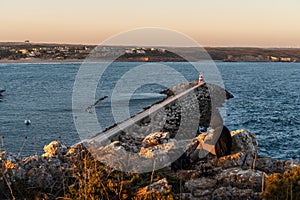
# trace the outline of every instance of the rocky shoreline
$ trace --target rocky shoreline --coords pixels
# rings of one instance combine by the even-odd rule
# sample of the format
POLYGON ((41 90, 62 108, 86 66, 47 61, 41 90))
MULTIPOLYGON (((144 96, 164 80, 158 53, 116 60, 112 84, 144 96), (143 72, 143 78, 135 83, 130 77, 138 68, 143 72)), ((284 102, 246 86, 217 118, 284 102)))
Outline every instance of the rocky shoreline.
MULTIPOLYGON (((148 185, 143 184, 131 188, 134 193, 131 197, 140 198, 158 193, 162 195, 171 193, 175 197, 183 199, 264 199, 261 195, 267 186, 267 177, 275 173, 282 174, 294 168, 300 167, 300 164, 292 161, 279 161, 270 157, 259 156, 257 143, 254 133, 244 130, 231 131, 233 147, 230 155, 218 158, 212 155, 191 164, 183 169, 174 170, 170 167, 166 167, 157 172, 168 174, 166 177, 159 177, 160 179, 148 185), (176 191, 172 191, 172 186, 169 182, 175 182, 181 182, 180 192, 176 191)), ((0 154, 1 173, 0 180, 0 199, 12 199, 13 195, 20 196, 17 191, 15 194, 13 189, 10 195, 9 188, 21 187, 35 199, 54 199, 68 193, 69 188, 73 183, 68 181, 72 180, 76 183, 76 170, 83 162, 83 157, 87 161, 94 161, 94 159, 82 143, 72 147, 68 147, 63 143, 59 141, 54 141, 44 147, 45 153, 40 156, 36 155, 21 159, 14 155, 4 150, 0 154)), ((151 144, 159 141, 152 135, 151 140, 151 144)), ((107 171, 114 171, 107 167, 103 166, 102 170, 107 171)), ((96 160, 95 165, 103 165, 96 160)), ((129 176, 136 176, 133 174, 126 174, 129 176)), ((144 141, 149 144, 149 139, 144 141)), ((79 173, 86 173, 82 171, 79 173)))
MULTIPOLYGON (((184 98, 180 102, 169 105, 159 112, 140 122, 131 128, 112 138, 110 143, 101 147, 80 143, 69 147, 61 141, 54 141, 44 147, 45 154, 21 158, 8 152, 2 147, 0 155, 0 199, 217 199, 300 199, 300 164, 293 161, 279 161, 270 157, 260 156, 255 134, 245 130, 229 131, 223 124, 222 119, 212 104, 219 108, 225 100, 234 97, 229 93, 219 88, 208 84, 204 84, 197 88, 195 102, 191 103, 191 97, 184 98), (153 171, 144 173, 126 172, 110 167, 121 163, 123 167, 130 167, 130 169, 137 169, 147 165, 154 165, 145 158, 157 157, 165 161, 170 161, 169 165, 157 169, 153 166, 153 171), (194 119, 182 130, 178 127, 185 117, 181 107, 186 107, 188 113, 200 113, 200 117, 194 119), (133 158, 121 158, 127 151, 145 159, 145 163, 136 164, 133 158), (181 139, 180 135, 188 134, 193 135, 193 139, 182 149, 182 145, 178 145, 181 139), (190 124, 200 126, 204 131, 191 132, 190 124), (181 151, 181 157, 174 159, 169 156, 181 151), (160 126, 159 122, 165 122, 162 129, 155 128, 160 126), (220 136, 215 138, 216 132, 220 132, 220 136), (109 160, 109 165, 102 164, 109 160), (213 100, 214 95, 219 101, 213 100), (98 154, 95 158, 95 150, 98 154)), ((179 93, 191 87, 197 83, 182 83, 163 92, 169 96, 179 93)))

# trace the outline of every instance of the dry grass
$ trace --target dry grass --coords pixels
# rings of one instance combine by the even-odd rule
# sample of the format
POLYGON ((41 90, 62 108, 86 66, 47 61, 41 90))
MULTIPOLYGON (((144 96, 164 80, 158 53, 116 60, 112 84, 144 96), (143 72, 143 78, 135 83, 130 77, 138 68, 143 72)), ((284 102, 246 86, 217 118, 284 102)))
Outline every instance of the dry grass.
POLYGON ((285 200, 299 200, 300 198, 300 167, 296 167, 291 170, 286 171, 284 174, 280 174, 276 173, 269 176, 267 178, 266 188, 262 195, 265 199, 274 200, 272 199, 285 200))

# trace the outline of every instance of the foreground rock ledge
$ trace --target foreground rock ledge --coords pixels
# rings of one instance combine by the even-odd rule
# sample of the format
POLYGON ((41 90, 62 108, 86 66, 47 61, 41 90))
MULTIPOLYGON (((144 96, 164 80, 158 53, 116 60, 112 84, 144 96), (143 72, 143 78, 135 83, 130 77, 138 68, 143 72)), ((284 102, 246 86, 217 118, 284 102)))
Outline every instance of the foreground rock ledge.
MULTIPOLYGON (((135 188, 135 198, 144 198, 143 195, 156 194, 163 194, 167 192, 173 192, 175 196, 185 199, 261 199, 260 194, 265 187, 266 181, 266 177, 274 173, 282 173, 295 167, 300 167, 299 163, 295 163, 292 161, 285 161, 281 162, 269 157, 260 156, 258 153, 258 148, 255 136, 253 133, 243 130, 231 131, 232 141, 232 150, 231 155, 218 158, 213 156, 206 158, 190 164, 187 169, 183 169, 175 171, 168 167, 161 170, 169 176, 153 182, 151 184, 135 188), (169 182, 168 177, 172 177, 173 181, 176 180, 182 182, 181 192, 176 194, 169 182)), ((40 188, 41 191, 51 191, 40 198, 43 199, 54 199, 60 195, 54 196, 60 192, 53 190, 58 181, 64 181, 64 176, 68 175, 72 176, 72 170, 85 160, 93 160, 92 156, 90 155, 82 144, 77 145, 72 147, 68 147, 61 142, 54 141, 44 147, 45 153, 41 156, 32 156, 21 159, 14 155, 6 151, 2 151, 0 155, 1 174, 0 179, 0 199, 12 198, 8 188, 14 188, 14 184, 19 183, 21 179, 28 191, 31 188, 40 188)), ((145 141, 150 146, 156 142, 149 139, 145 141)), ((69 185, 65 185, 65 193, 69 185)))

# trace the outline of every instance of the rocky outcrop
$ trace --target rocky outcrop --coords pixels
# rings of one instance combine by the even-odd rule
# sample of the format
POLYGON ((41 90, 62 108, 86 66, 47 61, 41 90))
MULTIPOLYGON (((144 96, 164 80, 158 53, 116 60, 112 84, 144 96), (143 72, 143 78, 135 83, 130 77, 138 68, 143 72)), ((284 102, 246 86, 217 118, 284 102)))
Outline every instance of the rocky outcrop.
MULTIPOLYGON (((126 137, 137 141, 146 137, 150 134, 157 132, 167 132, 170 134, 170 138, 177 138, 177 140, 192 139, 199 133, 198 127, 206 131, 208 127, 218 128, 222 130, 223 126, 223 122, 217 109, 222 106, 226 99, 234 97, 229 92, 218 86, 210 84, 204 83, 192 91, 173 101, 157 111, 124 129, 117 134, 111 137, 111 141, 120 141, 126 137)), ((196 81, 195 82, 180 83, 162 92, 168 96, 160 102, 155 103, 140 112, 146 112, 150 107, 167 100, 175 94, 181 93, 197 85, 196 81)), ((104 134, 111 129, 117 126, 117 124, 113 125, 102 132, 104 134)))
POLYGON ((230 155, 219 158, 214 158, 199 162, 192 167, 195 171, 189 177, 193 177, 193 179, 186 182, 185 186, 191 199, 198 199, 196 198, 205 199, 261 199, 260 195, 265 186, 267 176, 273 173, 286 171, 296 166, 300 166, 299 163, 291 165, 289 162, 281 162, 271 158, 259 156, 257 156, 258 152, 258 145, 254 134, 248 131, 243 130, 231 131, 232 139, 232 154, 230 155), (206 169, 201 172, 201 169, 206 169))
MULTIPOLYGON (((111 144, 103 148, 103 145, 93 140, 88 147, 91 152, 96 152, 103 151, 96 155, 98 160, 109 162, 111 166, 116 166, 113 159, 110 158, 114 152, 119 158, 121 162, 132 164, 128 159, 135 159, 135 155, 127 159, 126 152, 137 154, 143 157, 148 158, 158 157, 168 163, 174 162, 171 167, 176 170, 182 168, 182 164, 189 168, 190 161, 196 162, 211 154, 219 158, 230 154, 232 144, 230 132, 223 124, 222 118, 217 109, 224 103, 226 99, 234 97, 230 93, 218 86, 204 83, 195 88, 190 92, 163 107, 156 112, 154 112, 129 127, 123 129, 110 138, 111 144), (193 139, 194 141, 188 152, 184 153, 186 148, 193 139), (183 154, 179 160, 172 155, 173 151, 176 154, 183 154), (211 129, 208 133, 202 132, 211 127, 211 129), (121 160, 125 156, 127 160, 121 160), (200 136, 194 137, 200 134, 200 136)), ((173 95, 181 93, 195 86, 198 83, 181 83, 163 92, 168 95, 167 99, 173 95)), ((110 129, 110 127, 101 134, 105 135, 106 131, 110 129)), ((132 169, 133 165, 128 168, 132 169)))
MULTIPOLYGON (((254 134, 248 131, 240 130, 231 132, 232 138, 232 154, 221 157, 211 155, 197 161, 188 162, 188 169, 183 169, 175 171, 168 167, 161 170, 164 174, 168 174, 168 176, 147 186, 138 189, 135 194, 136 198, 147 195, 168 193, 173 191, 173 187, 169 183, 170 180, 182 181, 182 185, 181 192, 175 195, 181 195, 182 199, 260 199, 260 194, 265 186, 267 176, 274 173, 282 173, 296 166, 300 166, 298 163, 288 161, 282 162, 276 160, 268 157, 258 156, 258 145, 254 134)), ((59 141, 54 141, 44 147, 45 153, 41 156, 32 156, 20 159, 16 156, 5 151, 1 152, 0 157, 1 169, 6 169, 1 171, 0 187, 4 187, 7 183, 12 186, 20 180, 24 180, 27 188, 34 187, 51 193, 64 187, 61 183, 65 183, 65 177, 72 177, 74 168, 76 166, 84 160, 92 160, 93 158, 82 144, 77 145, 72 147, 68 147, 59 141), (5 182, 4 175, 7 182, 5 182)), ((153 134, 141 141, 141 147, 139 153, 145 156, 152 156, 156 153, 162 157, 169 147, 165 145, 172 145, 174 139, 170 139, 168 134, 160 132, 153 134), (153 150, 158 148, 159 146, 160 150, 153 150)), ((126 151, 119 141, 115 141, 105 147, 108 155, 114 155, 116 151, 126 151)), ((200 134, 196 139, 205 138, 200 134)), ((120 158, 110 157, 111 160, 120 158)))
POLYGON ((207 133, 205 132, 196 137, 193 142, 188 149, 188 155, 192 161, 196 162, 206 157, 207 156, 212 156, 210 155, 216 156, 219 158, 230 154, 232 145, 232 139, 229 131, 227 127, 223 126, 223 129, 212 129, 207 133))

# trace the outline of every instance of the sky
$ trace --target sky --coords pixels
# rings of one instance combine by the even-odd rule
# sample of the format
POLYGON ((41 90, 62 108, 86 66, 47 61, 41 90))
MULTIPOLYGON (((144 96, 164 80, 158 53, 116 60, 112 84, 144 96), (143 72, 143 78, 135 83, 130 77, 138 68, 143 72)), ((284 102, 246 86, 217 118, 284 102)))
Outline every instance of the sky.
POLYGON ((170 29, 183 33, 194 39, 202 46, 234 46, 265 47, 300 47, 300 0, 154 0, 148 1, 140 0, 45 0, 0 0, 0 42, 9 42, 30 40, 31 42, 62 43, 97 44, 116 34, 133 29, 143 27, 158 27, 170 29))

